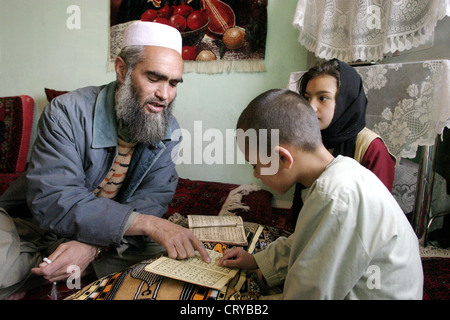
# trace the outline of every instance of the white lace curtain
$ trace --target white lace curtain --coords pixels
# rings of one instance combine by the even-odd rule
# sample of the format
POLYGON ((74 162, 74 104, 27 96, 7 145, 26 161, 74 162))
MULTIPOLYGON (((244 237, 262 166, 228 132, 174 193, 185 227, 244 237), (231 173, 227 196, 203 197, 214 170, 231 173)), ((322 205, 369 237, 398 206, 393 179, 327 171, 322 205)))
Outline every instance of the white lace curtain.
POLYGON ((296 9, 293 25, 300 30, 299 42, 318 57, 327 60, 334 58, 347 62, 358 61, 378 61, 382 59, 384 54, 399 51, 409 50, 427 42, 433 34, 435 28, 438 21, 446 16, 450 16, 450 0, 299 0, 296 9))

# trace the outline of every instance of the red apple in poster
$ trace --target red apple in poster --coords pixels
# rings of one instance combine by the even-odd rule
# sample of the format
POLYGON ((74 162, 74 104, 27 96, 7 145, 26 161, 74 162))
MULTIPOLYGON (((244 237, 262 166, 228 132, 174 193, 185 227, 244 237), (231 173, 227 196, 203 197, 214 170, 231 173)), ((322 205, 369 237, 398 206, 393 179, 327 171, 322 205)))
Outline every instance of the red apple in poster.
POLYGON ((169 25, 169 21, 166 19, 162 17, 158 17, 154 19, 153 22, 164 24, 169 25))
POLYGON ((182 49, 182 56, 183 60, 195 60, 195 59, 197 55, 197 47, 195 46, 184 46, 182 49))
POLYGON ((208 18, 205 12, 201 10, 197 10, 192 12, 189 16, 187 20, 187 24, 190 29, 192 30, 196 30, 202 27, 207 23, 208 19, 208 18))
POLYGON ((172 16, 173 12, 172 6, 171 8, 167 3, 163 8, 159 9, 158 14, 162 17, 166 19, 168 19, 172 16))
POLYGON ((171 17, 169 21, 169 25, 177 29, 178 31, 183 32, 186 28, 187 25, 186 20, 184 17, 178 14, 176 14, 171 17))
POLYGON ((153 21, 157 16, 157 11, 153 9, 148 9, 143 13, 141 17, 141 21, 153 21))
POLYGON ((180 5, 175 7, 173 11, 173 15, 179 14, 180 15, 181 15, 187 19, 189 15, 193 12, 193 8, 191 6, 187 5, 184 2, 180 5))

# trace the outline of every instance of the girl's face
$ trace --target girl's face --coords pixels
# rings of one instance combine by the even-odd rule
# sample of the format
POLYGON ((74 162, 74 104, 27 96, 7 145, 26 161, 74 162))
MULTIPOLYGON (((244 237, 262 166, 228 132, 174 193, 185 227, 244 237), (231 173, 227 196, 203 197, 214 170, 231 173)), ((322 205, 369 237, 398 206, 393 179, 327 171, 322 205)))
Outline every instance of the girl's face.
POLYGON ((336 98, 338 93, 337 80, 333 76, 327 75, 321 75, 312 79, 308 82, 304 96, 309 102, 315 111, 317 115, 319 122, 320 130, 326 129, 330 124, 333 118, 335 110, 336 104, 336 98))

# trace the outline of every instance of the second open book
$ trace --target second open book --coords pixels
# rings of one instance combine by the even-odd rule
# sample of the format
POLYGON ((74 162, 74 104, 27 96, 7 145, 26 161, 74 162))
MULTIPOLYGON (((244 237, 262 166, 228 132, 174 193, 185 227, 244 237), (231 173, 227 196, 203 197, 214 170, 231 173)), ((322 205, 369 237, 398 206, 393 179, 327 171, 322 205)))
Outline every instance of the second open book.
POLYGON ((239 216, 217 216, 195 215, 188 215, 188 227, 199 240, 207 242, 216 242, 235 245, 244 246, 248 245, 242 218, 239 216))

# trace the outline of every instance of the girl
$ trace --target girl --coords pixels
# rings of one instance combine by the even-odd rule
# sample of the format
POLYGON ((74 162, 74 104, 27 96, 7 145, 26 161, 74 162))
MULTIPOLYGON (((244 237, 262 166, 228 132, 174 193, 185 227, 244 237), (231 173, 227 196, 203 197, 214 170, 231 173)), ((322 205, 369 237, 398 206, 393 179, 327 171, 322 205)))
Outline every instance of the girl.
MULTIPOLYGON (((373 172, 382 181, 389 191, 392 191, 395 171, 395 159, 389 152, 381 137, 374 132, 365 127, 365 116, 367 104, 367 99, 365 95, 361 78, 354 68, 336 59, 333 59, 312 68, 303 75, 298 84, 298 92, 307 99, 315 111, 318 117, 324 145, 334 156, 341 155, 347 156, 355 159, 362 165, 373 172)), ((301 195, 302 186, 297 183, 292 210, 295 222, 302 206, 301 195)))

